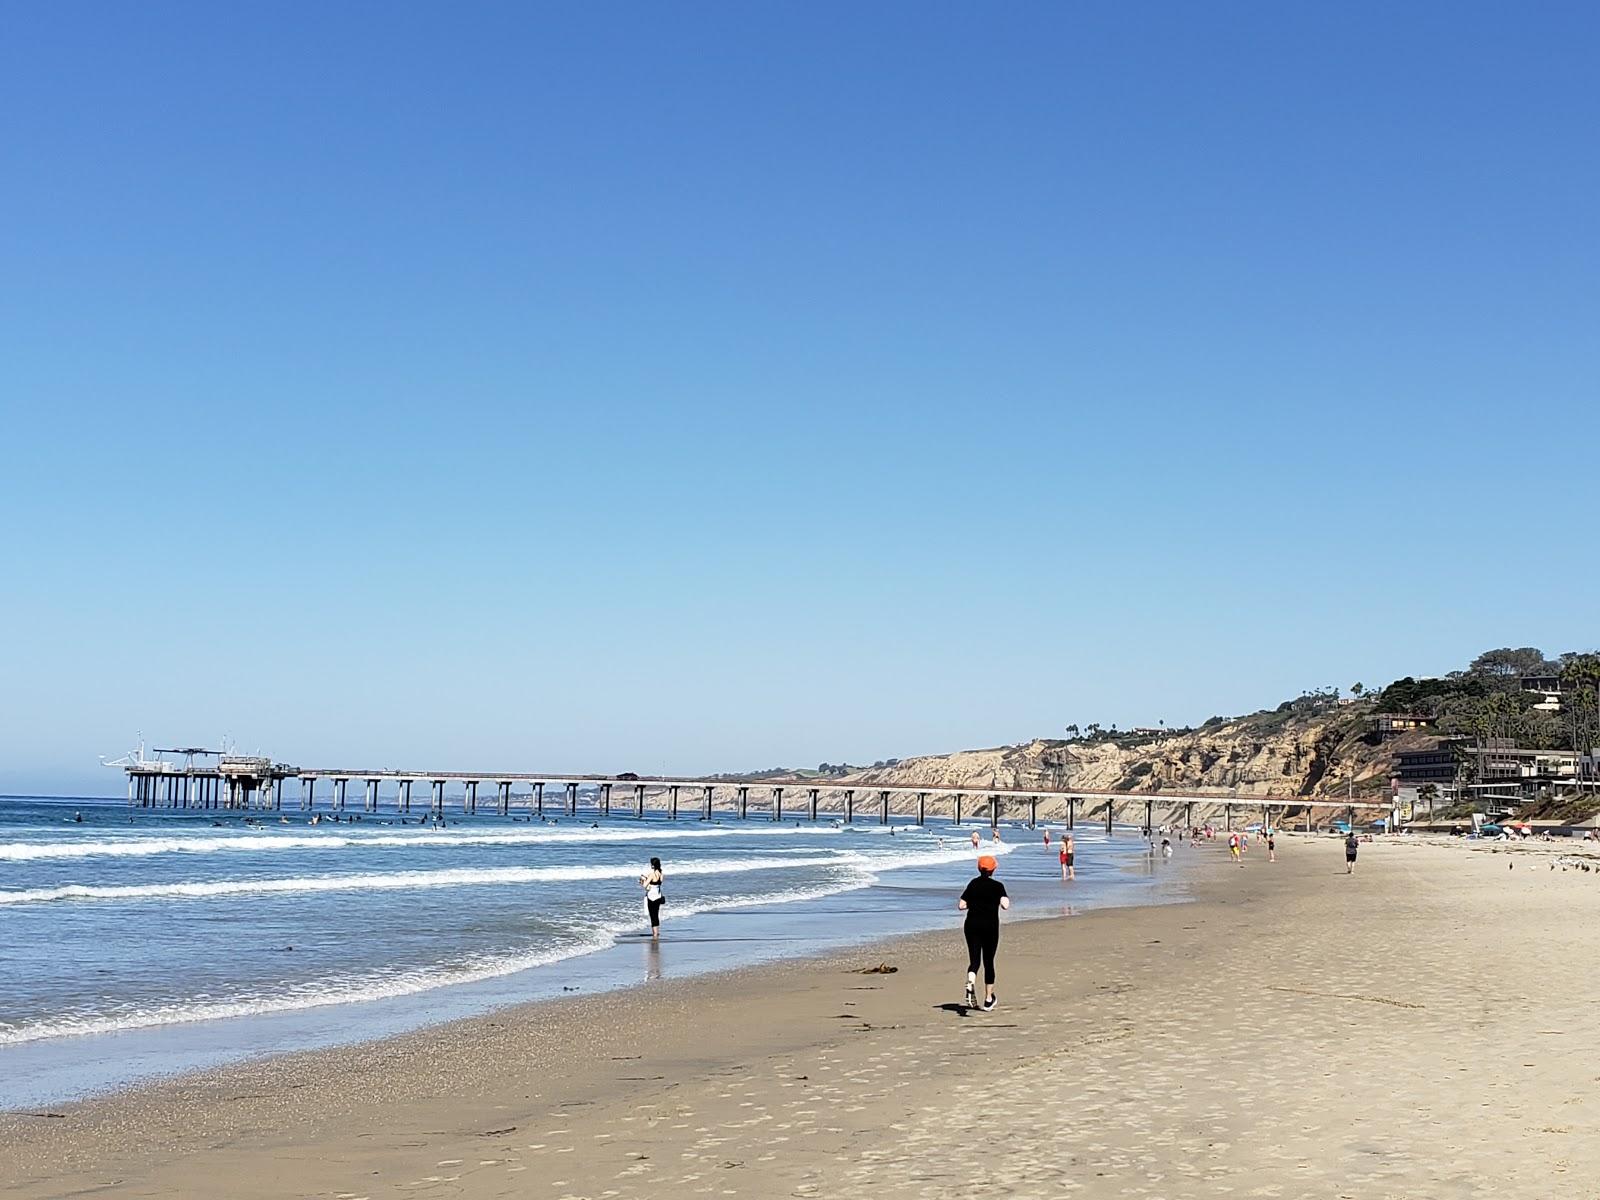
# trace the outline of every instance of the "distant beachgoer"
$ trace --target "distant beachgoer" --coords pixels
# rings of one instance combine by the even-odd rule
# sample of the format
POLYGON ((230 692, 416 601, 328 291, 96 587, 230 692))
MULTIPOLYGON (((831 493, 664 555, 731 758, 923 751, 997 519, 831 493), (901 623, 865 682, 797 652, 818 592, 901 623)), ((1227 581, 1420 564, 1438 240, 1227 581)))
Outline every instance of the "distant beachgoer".
POLYGON ((976 980, 980 962, 984 970, 985 996, 982 1007, 985 1012, 996 1008, 994 960, 1000 934, 999 911, 1010 908, 1010 900, 1004 884, 992 877, 998 863, 993 856, 985 855, 978 860, 978 876, 969 882, 958 901, 958 909, 967 913, 964 925, 964 934, 969 956, 969 965, 966 978, 965 999, 968 1006, 976 1006, 976 980))
POLYGON ((660 910, 664 900, 662 886, 664 878, 660 857, 651 857, 650 862, 650 870, 640 876, 640 884, 644 889, 652 939, 657 940, 659 936, 660 920, 660 910))
POLYGON ((1075 841, 1072 833, 1066 832, 1063 837, 1059 852, 1059 861, 1063 881, 1075 881, 1075 841))
POLYGON ((1048 850, 1051 843, 1051 835, 1047 828, 1043 834, 1043 841, 1044 847, 1048 850))
POLYGON ((1347 869, 1347 875, 1352 873, 1357 860, 1359 841, 1353 830, 1345 838, 1345 849, 1347 869))
POLYGON ((970 840, 971 846, 974 851, 981 853, 981 835, 976 829, 971 832, 970 840))
POLYGON ((1241 853, 1240 839, 1238 834, 1230 834, 1228 841, 1229 852, 1233 860, 1242 868, 1243 864, 1241 853))
POLYGON ((1171 842, 1168 838, 1164 837, 1161 840, 1161 853, 1164 858, 1171 858, 1173 850, 1171 842))
POLYGON ((76 811, 73 819, 75 823, 83 823, 83 817, 81 811, 76 811))
POLYGON ((1275 863, 1275 835, 1269 832, 1266 836, 1267 845, 1269 856, 1268 861, 1275 863))
POLYGON ((991 844, 1001 844, 1002 840, 998 826, 991 827, 991 844))

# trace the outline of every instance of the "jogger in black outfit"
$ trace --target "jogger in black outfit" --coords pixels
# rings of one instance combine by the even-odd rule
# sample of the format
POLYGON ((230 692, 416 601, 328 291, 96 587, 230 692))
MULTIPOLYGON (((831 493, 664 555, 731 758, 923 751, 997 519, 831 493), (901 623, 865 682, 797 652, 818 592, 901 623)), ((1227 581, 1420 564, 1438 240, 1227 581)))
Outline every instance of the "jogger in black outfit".
POLYGON ((1010 901, 1004 885, 992 877, 998 863, 993 856, 986 855, 978 859, 979 875, 968 884, 958 902, 958 909, 967 913, 964 925, 964 933, 970 959, 965 992, 967 1005, 976 1006, 976 976, 981 960, 985 979, 985 998, 982 1006, 985 1011, 992 1011, 996 1005, 994 960, 999 938, 999 911, 1010 907, 1010 901))

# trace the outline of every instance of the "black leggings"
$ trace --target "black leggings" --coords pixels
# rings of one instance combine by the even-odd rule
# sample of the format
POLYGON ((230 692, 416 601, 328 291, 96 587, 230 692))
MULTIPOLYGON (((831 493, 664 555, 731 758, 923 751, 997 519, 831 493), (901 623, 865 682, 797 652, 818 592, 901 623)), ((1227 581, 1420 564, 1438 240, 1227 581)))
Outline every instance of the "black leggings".
POLYGON ((1000 932, 998 923, 978 925, 969 920, 964 925, 964 933, 969 955, 969 972, 977 973, 981 958, 986 986, 995 983, 994 959, 997 948, 1000 932))
POLYGON ((664 896, 660 899, 647 899, 647 906, 650 924, 654 928, 659 927, 660 923, 660 910, 664 900, 664 896))

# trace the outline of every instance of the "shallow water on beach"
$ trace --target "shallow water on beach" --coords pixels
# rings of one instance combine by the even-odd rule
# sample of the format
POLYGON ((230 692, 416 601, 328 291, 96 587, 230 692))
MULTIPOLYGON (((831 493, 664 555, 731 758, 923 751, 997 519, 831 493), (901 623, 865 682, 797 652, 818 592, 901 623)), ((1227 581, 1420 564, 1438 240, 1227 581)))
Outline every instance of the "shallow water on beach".
MULTIPOLYGON (((969 825, 857 824, 580 816, 546 821, 455 814, 442 829, 384 814, 311 827, 302 813, 252 828, 241 813, 128 809, 122 802, 0 798, 0 1109, 62 1100, 160 1075, 245 1057, 379 1036, 531 999, 646 983, 958 924, 953 900, 973 872, 969 825), (667 901, 661 946, 649 941, 637 878, 653 854, 664 859, 667 901)), ((1158 899, 1174 873, 1136 832, 1078 829, 1078 882, 1062 885, 1054 847, 1045 852, 1040 831, 1004 824, 999 873, 1014 896, 1013 919, 1158 899)))

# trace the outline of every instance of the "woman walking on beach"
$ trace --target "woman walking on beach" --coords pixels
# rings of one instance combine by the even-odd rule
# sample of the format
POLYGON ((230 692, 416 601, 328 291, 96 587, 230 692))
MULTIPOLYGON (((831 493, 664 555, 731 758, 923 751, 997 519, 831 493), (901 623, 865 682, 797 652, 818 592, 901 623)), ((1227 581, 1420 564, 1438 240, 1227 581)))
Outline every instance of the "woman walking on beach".
POLYGON ((659 940, 660 910, 665 898, 662 891, 663 875, 661 860, 657 857, 651 857, 649 871, 640 876, 640 884, 644 888, 652 940, 659 940))
POLYGON ((992 877, 998 863, 992 855, 983 855, 978 861, 979 876, 970 881, 958 901, 958 909, 965 912, 964 934, 969 956, 965 995, 967 1005, 976 1006, 976 976, 981 961, 985 979, 985 998, 982 1005, 983 1011, 991 1011, 996 1007, 994 959, 999 939, 999 912, 1011 906, 1005 886, 992 877))

